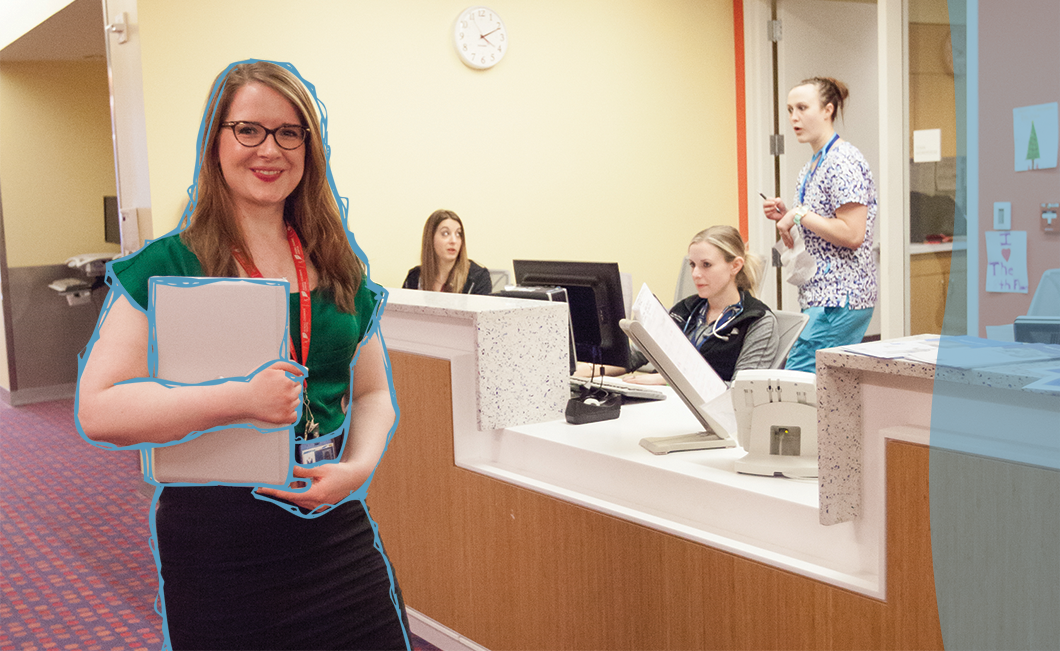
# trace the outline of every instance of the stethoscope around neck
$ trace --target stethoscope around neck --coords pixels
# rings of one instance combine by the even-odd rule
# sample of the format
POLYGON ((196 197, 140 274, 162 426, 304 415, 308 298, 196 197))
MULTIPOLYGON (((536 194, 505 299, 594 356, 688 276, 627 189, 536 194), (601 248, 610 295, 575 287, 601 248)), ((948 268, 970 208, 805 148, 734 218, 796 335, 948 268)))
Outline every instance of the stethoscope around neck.
MULTIPOLYGON (((698 348, 706 340, 713 337, 725 342, 729 341, 729 336, 718 333, 728 326, 742 310, 742 302, 727 306, 704 335, 696 338, 692 343, 698 348)), ((710 304, 705 300, 697 310, 694 316, 686 321, 682 332, 689 338, 689 326, 695 324, 692 333, 694 334, 706 320, 710 304)))

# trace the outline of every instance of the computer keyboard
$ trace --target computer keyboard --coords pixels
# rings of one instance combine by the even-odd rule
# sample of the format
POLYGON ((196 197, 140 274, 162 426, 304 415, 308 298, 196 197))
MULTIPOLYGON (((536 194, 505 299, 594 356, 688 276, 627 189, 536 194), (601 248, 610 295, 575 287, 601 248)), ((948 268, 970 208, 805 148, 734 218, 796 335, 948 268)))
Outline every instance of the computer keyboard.
MULTIPOLYGON (((629 398, 648 400, 664 400, 667 395, 663 392, 652 388, 626 383, 616 378, 597 376, 591 380, 591 385, 612 393, 616 393, 629 398)), ((590 380, 587 378, 571 376, 570 383, 572 388, 583 387, 590 384, 590 380)))

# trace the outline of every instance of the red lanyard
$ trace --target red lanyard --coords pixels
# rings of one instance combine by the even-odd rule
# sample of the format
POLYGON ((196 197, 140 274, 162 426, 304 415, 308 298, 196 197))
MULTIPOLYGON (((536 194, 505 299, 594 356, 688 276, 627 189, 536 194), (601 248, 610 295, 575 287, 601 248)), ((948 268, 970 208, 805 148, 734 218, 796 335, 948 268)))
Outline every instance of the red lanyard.
MULTIPOLYGON (((303 250, 299 237, 291 226, 287 223, 286 228, 287 237, 296 271, 299 291, 301 344, 300 360, 296 353, 292 338, 290 354, 294 360, 307 366, 308 355, 311 336, 311 302, 308 272, 303 250)), ((263 276, 253 263, 243 255, 242 251, 232 246, 232 254, 248 276, 254 278, 262 278, 263 276)))

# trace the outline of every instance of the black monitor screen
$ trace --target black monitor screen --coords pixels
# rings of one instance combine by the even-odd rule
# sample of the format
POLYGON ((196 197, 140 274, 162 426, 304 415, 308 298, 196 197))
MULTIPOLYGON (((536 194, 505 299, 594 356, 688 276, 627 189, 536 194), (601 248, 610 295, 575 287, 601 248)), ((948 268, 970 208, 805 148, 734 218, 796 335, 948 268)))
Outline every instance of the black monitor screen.
POLYGON ((600 363, 629 368, 629 340, 619 326, 619 321, 626 316, 618 264, 612 263, 514 260, 513 264, 517 284, 524 286, 556 286, 566 288, 578 361, 600 363))
POLYGON ((1014 338, 1016 342, 1060 345, 1060 317, 1043 317, 1021 316, 1016 319, 1014 326, 1014 338))
POLYGON ((120 221, 117 198, 116 196, 104 196, 104 215, 105 241, 109 243, 120 244, 120 221))

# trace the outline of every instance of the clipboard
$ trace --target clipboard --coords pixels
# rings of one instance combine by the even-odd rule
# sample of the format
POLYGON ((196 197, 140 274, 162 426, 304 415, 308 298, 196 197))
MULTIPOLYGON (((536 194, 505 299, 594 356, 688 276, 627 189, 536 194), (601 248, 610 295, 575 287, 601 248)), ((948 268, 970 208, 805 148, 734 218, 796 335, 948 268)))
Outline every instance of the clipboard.
MULTIPOLYGON (((271 360, 288 358, 289 284, 286 280, 176 277, 160 276, 149 278, 149 369, 151 377, 174 383, 195 384, 222 381, 226 378, 247 376, 271 360)), ((294 426, 279 428, 252 420, 211 429, 191 439, 145 450, 142 456, 145 480, 157 484, 287 486, 293 479, 294 426)))

